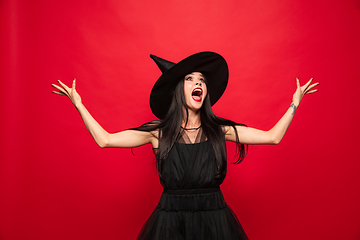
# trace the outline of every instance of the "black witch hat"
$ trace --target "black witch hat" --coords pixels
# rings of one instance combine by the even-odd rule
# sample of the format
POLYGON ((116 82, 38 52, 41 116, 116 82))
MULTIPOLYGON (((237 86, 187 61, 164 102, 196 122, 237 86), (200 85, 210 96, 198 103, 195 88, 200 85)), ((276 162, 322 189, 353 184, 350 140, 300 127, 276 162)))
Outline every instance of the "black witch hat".
POLYGON ((150 96, 150 106, 154 115, 160 119, 165 118, 171 103, 174 90, 179 81, 187 75, 193 72, 201 72, 206 78, 206 83, 211 105, 214 105, 219 99, 225 90, 228 82, 228 67, 224 58, 219 54, 212 52, 202 52, 191 55, 176 64, 151 54, 150 57, 152 58, 163 73, 153 87, 150 96))

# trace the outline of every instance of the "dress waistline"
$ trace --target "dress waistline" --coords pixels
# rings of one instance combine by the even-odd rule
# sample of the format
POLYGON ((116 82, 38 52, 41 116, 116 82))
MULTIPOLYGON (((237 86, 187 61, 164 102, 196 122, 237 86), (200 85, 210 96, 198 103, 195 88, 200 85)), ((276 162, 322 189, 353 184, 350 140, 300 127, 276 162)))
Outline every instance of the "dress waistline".
POLYGON ((173 190, 165 189, 164 188, 163 193, 171 195, 185 195, 200 194, 211 193, 218 192, 220 191, 220 187, 214 187, 216 188, 211 188, 193 189, 179 189, 173 190))
POLYGON ((190 212, 218 210, 227 207, 226 203, 222 194, 219 187, 215 188, 199 189, 191 189, 169 190, 164 190, 159 202, 158 207, 160 210, 169 211, 190 211, 190 212))

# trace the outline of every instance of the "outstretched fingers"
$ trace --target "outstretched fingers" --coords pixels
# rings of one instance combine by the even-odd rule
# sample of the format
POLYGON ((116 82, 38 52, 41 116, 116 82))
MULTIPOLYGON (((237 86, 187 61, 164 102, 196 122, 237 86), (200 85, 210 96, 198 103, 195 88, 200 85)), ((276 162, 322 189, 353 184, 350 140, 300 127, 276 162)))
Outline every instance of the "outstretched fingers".
POLYGON ((306 91, 313 80, 313 78, 312 78, 303 86, 301 87, 305 90, 303 91, 306 91))
POLYGON ((68 97, 70 99, 74 106, 79 106, 77 105, 81 104, 81 99, 80 95, 76 92, 76 80, 74 77, 71 87, 69 87, 65 84, 58 80, 58 84, 51 84, 56 90, 52 92, 55 94, 56 94, 68 97))
POLYGON ((318 90, 313 88, 319 85, 319 83, 313 83, 312 85, 313 78, 310 79, 307 83, 302 86, 301 86, 298 78, 296 78, 297 86, 297 88, 293 96, 293 103, 297 106, 299 105, 302 99, 302 98, 305 94, 309 94, 317 92, 318 90))
POLYGON ((71 90, 70 88, 59 80, 58 81, 59 83, 68 94, 71 90))
POLYGON ((69 97, 68 92, 63 88, 54 84, 51 85, 59 91, 54 91, 52 92, 60 95, 63 95, 69 97))
POLYGON ((307 87, 304 93, 307 94, 308 93, 312 93, 317 91, 317 89, 310 90, 313 88, 317 86, 318 84, 319 86, 319 83, 315 83, 307 87))

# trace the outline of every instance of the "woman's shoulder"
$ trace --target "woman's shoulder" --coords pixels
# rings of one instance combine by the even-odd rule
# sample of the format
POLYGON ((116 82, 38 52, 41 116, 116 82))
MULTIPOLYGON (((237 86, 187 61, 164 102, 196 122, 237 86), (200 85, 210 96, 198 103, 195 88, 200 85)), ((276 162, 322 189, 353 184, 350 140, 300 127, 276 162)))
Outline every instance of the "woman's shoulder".
POLYGON ((139 127, 138 130, 147 132, 154 138, 159 139, 159 125, 160 121, 159 120, 155 120, 146 123, 139 127))
POLYGON ((221 125, 221 128, 224 134, 226 134, 230 131, 232 131, 230 130, 234 127, 230 125, 221 125))

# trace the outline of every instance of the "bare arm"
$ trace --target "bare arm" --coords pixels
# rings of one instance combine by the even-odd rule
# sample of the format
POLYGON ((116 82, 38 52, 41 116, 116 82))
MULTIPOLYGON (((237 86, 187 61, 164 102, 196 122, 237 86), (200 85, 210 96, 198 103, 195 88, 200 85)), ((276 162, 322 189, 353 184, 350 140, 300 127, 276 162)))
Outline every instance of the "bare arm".
MULTIPOLYGON (((236 126, 240 142, 244 144, 278 144, 282 139, 290 125, 294 116, 295 112, 301 101, 303 96, 307 94, 313 93, 317 91, 316 89, 310 90, 314 87, 318 85, 318 83, 312 84, 311 83, 313 79, 310 79, 305 85, 301 87, 298 78, 297 80, 297 87, 296 91, 293 96, 293 101, 290 106, 280 120, 276 124, 275 126, 268 131, 264 131, 249 127, 241 126, 236 126)), ((226 127, 226 140, 236 142, 236 133, 232 127, 226 127)))
POLYGON ((155 132, 148 132, 132 130, 127 130, 120 132, 112 134, 109 133, 101 127, 101 126, 91 115, 82 103, 80 95, 77 92, 75 88, 76 84, 75 78, 73 81, 72 88, 68 87, 58 79, 60 86, 53 84, 51 85, 59 91, 53 91, 53 93, 68 97, 74 105, 82 118, 85 125, 87 129, 97 144, 102 148, 112 147, 125 148, 131 148, 136 147, 150 143, 156 148, 158 144, 156 134, 155 132))

